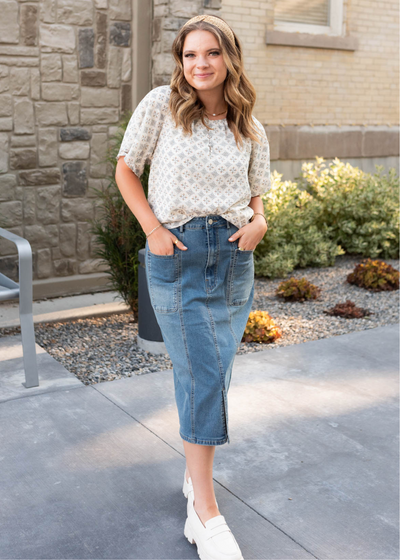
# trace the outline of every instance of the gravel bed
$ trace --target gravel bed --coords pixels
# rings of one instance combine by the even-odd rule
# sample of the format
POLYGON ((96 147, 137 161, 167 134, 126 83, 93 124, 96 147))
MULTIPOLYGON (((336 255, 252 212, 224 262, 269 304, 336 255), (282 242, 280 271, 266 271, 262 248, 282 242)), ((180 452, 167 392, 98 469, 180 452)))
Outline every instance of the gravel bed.
MULTIPOLYGON (((362 259, 354 256, 342 255, 337 257, 334 267, 297 269, 287 276, 304 277, 322 289, 318 299, 304 302, 284 302, 273 294, 283 278, 273 280, 256 278, 254 299, 252 310, 263 310, 268 312, 282 330, 282 337, 272 343, 241 343, 237 354, 266 350, 344 334, 399 322, 399 291, 381 292, 371 292, 348 283, 345 278, 362 259), (366 308, 374 314, 358 319, 347 319, 328 315, 322 312, 349 299, 359 307, 366 308)), ((35 324, 36 342, 86 385, 173 368, 168 355, 151 354, 138 347, 136 343, 138 325, 132 321, 131 312, 103 317, 89 318, 67 321, 35 324)), ((0 328, 0 337, 20 333, 20 328, 0 328)), ((387 263, 399 270, 399 260, 387 259, 387 263)))

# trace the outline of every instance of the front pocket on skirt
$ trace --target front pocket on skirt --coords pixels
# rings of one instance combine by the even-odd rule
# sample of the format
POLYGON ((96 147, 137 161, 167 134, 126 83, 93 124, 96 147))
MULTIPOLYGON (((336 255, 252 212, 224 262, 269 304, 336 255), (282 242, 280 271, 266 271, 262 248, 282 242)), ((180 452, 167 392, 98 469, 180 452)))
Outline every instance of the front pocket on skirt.
POLYGON ((157 255, 148 251, 148 258, 147 262, 150 291, 150 299, 155 312, 164 313, 170 313, 178 311, 178 296, 179 254, 175 251, 173 255, 157 255))
POLYGON ((243 251, 236 248, 234 254, 228 288, 228 305, 236 306, 240 306, 245 304, 249 298, 254 281, 254 255, 252 250, 245 250, 243 251))

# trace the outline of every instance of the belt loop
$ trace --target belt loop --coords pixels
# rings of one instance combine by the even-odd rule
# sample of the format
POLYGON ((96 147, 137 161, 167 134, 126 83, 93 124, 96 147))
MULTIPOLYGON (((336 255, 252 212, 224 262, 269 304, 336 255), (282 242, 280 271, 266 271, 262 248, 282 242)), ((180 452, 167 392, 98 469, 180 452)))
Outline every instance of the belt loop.
POLYGON ((183 224, 182 224, 178 227, 180 227, 180 231, 182 234, 183 230, 183 224))
POLYGON ((228 230, 230 227, 230 223, 227 219, 226 221, 227 227, 228 230))

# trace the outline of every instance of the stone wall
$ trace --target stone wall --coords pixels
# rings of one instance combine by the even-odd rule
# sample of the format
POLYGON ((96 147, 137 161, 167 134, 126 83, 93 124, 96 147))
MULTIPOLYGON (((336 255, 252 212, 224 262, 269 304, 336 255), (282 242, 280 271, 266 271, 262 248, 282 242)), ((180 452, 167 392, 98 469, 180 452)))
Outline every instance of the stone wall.
MULTIPOLYGON (((131 109, 131 39, 132 11, 131 0, 50 0, 30 1, 0 0, 0 226, 28 239, 32 246, 34 283, 49 282, 54 278, 88 275, 105 269, 94 256, 95 240, 89 232, 89 219, 95 217, 98 203, 91 187, 101 188, 110 166, 104 162, 109 141, 123 112, 131 109)), ((0 241, 0 271, 16 280, 18 263, 14 244, 0 241)))

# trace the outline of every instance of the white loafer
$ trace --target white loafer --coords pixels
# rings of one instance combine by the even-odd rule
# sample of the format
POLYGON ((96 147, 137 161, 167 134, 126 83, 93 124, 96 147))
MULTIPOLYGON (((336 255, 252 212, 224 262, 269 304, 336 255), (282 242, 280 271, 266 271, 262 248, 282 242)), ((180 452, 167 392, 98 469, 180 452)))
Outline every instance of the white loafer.
POLYGON ((191 477, 189 477, 189 481, 186 480, 186 470, 184 474, 183 493, 184 495, 187 499, 189 491, 193 490, 193 486, 192 482, 191 477))
POLYGON ((202 522, 194 508, 194 493, 189 491, 187 508, 188 516, 185 523, 184 534, 191 544, 196 544, 200 560, 244 560, 240 548, 223 515, 216 516, 206 521, 204 526, 202 522))
MULTIPOLYGON (((183 486, 182 490, 185 497, 188 498, 188 496, 189 492, 193 492, 194 495, 194 493, 192 481, 190 476, 188 482, 186 479, 186 471, 184 474, 184 479, 183 486)), ((218 503, 216 499, 216 504, 218 508, 218 503)))

